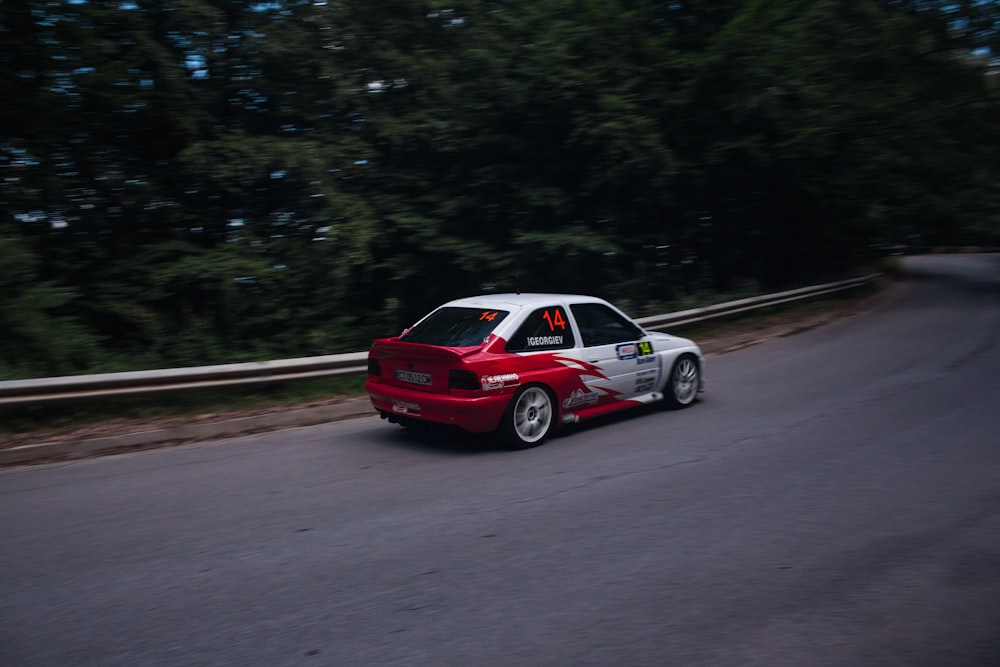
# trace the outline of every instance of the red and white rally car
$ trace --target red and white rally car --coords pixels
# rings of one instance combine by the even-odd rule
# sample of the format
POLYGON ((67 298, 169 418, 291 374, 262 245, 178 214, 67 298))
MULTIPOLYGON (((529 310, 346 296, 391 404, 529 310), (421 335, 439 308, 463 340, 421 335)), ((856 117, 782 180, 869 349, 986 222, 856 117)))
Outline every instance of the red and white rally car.
POLYGON ((472 433, 498 430, 511 446, 521 448, 541 444, 552 427, 663 399, 674 408, 691 405, 703 387, 703 356, 698 346, 690 340, 657 332, 647 332, 608 302, 594 297, 560 294, 499 294, 458 299, 440 306, 397 337, 375 340, 369 353, 366 388, 373 405, 383 418, 406 426, 424 422, 454 425, 472 433))

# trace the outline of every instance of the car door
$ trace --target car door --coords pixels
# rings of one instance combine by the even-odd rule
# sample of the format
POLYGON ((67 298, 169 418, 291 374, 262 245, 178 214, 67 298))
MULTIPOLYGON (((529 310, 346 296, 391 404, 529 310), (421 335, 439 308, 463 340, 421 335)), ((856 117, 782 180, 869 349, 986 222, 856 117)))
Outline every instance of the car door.
POLYGON ((654 391, 659 381, 659 363, 651 342, 640 327, 616 310, 603 303, 577 303, 569 306, 579 331, 580 339, 579 344, 585 361, 598 366, 607 379, 594 377, 586 381, 592 390, 607 389, 613 392, 619 400, 625 400, 654 391))
POLYGON ((586 379, 591 378, 568 311, 563 304, 554 303, 532 310, 511 335, 506 346, 505 351, 542 361, 528 366, 535 372, 541 371, 541 375, 536 375, 534 379, 550 387, 555 394, 555 398, 564 410, 574 410, 593 406, 608 400, 609 391, 596 391, 586 379))

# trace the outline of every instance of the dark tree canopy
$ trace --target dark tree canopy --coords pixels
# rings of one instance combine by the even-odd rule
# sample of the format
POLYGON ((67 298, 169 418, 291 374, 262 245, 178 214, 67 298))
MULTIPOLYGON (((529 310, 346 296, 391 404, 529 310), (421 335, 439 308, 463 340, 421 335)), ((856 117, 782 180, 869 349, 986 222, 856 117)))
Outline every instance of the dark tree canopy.
POLYGON ((532 0, 478 0, 182 1, 164 3, 28 0, 1 3, 0 194, 0 378, 220 362, 358 350, 447 298, 500 289, 587 291, 617 300, 637 314, 667 308, 696 293, 784 287, 844 274, 871 260, 873 246, 919 238, 923 245, 997 243, 1000 229, 1000 8, 983 0, 532 0))

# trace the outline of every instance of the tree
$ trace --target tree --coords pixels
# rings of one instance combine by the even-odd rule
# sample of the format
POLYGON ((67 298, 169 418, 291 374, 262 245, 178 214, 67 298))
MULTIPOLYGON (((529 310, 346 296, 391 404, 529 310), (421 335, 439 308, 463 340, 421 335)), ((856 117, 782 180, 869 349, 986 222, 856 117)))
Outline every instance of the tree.
POLYGON ((55 3, 0 3, 2 116, 7 135, 0 139, 0 226, 16 279, 0 297, 0 311, 18 327, 18 368, 69 369, 171 365, 355 350, 377 335, 392 333, 446 298, 484 291, 515 289, 589 292, 615 299, 634 312, 666 308, 691 291, 814 282, 869 261, 873 245, 920 235, 926 243, 994 241, 1000 236, 1000 91, 994 63, 997 11, 994 2, 919 0, 675 0, 540 0, 525 2, 456 0, 446 6, 418 0, 247 3, 230 0, 191 0, 167 5, 111 2, 55 3), (45 327, 62 328, 69 347, 56 349, 40 337, 45 327))

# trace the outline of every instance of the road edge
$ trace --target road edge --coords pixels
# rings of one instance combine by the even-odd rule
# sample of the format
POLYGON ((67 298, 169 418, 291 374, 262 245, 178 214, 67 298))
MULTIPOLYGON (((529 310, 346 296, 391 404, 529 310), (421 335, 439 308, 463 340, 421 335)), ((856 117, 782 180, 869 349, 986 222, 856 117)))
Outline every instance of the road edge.
POLYGON ((279 429, 313 425, 334 421, 374 415, 369 398, 351 398, 334 404, 267 413, 212 422, 181 424, 152 430, 91 438, 84 440, 36 443, 0 450, 0 467, 89 457, 96 455, 159 447, 183 443, 225 438, 279 429))

